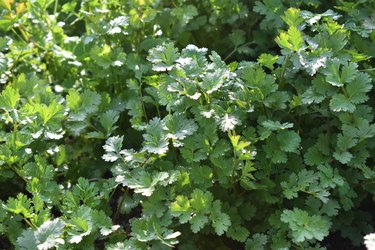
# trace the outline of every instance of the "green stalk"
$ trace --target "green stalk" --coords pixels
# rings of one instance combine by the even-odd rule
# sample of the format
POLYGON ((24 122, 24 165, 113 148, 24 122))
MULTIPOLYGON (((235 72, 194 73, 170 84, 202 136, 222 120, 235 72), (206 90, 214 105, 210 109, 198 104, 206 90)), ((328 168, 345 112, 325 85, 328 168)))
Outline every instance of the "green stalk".
POLYGON ((289 63, 290 59, 290 55, 288 54, 286 57, 286 59, 284 61, 280 75, 280 77, 279 90, 283 90, 285 86, 285 78, 286 68, 289 63))

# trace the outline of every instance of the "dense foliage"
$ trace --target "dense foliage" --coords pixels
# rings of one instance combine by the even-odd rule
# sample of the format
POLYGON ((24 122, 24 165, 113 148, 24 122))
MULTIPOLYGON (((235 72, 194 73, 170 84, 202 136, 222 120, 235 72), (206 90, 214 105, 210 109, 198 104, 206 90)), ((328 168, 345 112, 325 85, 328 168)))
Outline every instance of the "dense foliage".
POLYGON ((328 240, 333 235, 346 239, 355 247, 363 243, 363 236, 373 231, 372 198, 375 194, 375 135, 373 90, 375 45, 375 2, 371 0, 351 1, 296 0, 290 1, 272 0, 256 1, 234 0, 136 0, 132 1, 102 0, 77 1, 39 0, 22 1, 0 0, 0 184, 0 247, 6 249, 183 249, 330 249, 333 243, 328 240))

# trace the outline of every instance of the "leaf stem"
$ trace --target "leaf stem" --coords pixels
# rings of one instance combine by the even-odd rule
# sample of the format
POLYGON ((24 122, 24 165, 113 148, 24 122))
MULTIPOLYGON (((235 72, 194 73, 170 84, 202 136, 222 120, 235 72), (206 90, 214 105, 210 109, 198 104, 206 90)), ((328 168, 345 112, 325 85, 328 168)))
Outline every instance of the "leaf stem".
POLYGON ((18 169, 11 165, 8 165, 11 170, 15 173, 26 183, 29 181, 23 176, 21 174, 18 169))
POLYGON ((289 53, 286 57, 282 66, 282 71, 281 69, 280 77, 279 90, 280 90, 284 89, 285 85, 285 78, 286 68, 290 60, 290 55, 289 53))
POLYGON ((237 44, 232 51, 227 55, 223 61, 227 61, 239 48, 249 45, 253 43, 253 41, 249 42, 248 42, 238 46, 237 44))
POLYGON ((58 0, 55 0, 54 7, 54 15, 56 15, 58 7, 58 0))
POLYGON ((29 220, 27 218, 23 218, 23 219, 26 223, 27 224, 32 228, 35 229, 37 229, 37 226, 35 225, 29 220))
POLYGON ((118 204, 115 214, 113 218, 115 218, 112 220, 117 221, 118 218, 120 213, 120 210, 122 206, 125 201, 125 197, 126 198, 128 194, 128 190, 130 189, 126 188, 123 195, 122 196, 120 202, 118 204))

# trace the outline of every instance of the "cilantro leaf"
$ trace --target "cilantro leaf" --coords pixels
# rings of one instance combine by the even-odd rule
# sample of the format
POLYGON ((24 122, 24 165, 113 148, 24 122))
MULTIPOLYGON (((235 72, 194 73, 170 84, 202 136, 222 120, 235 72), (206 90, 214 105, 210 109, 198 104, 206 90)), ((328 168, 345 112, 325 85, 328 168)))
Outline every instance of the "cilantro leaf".
POLYGON ((262 121, 262 126, 269 129, 273 131, 279 130, 283 130, 288 128, 292 128, 293 126, 293 124, 291 123, 281 123, 278 121, 267 120, 263 122, 262 121))
POLYGON ((67 107, 72 110, 71 111, 69 117, 70 121, 82 121, 86 119, 88 115, 94 113, 98 111, 98 107, 101 101, 101 96, 97 93, 93 91, 89 90, 87 90, 80 94, 77 90, 71 89, 73 90, 70 90, 67 97, 66 96, 67 103, 67 107))
POLYGON ((184 196, 180 195, 176 196, 176 201, 172 202, 170 206, 170 210, 171 210, 173 216, 178 216, 181 223, 185 223, 190 220, 190 218, 192 211, 190 202, 188 198, 184 196))
POLYGON ((238 226, 231 226, 226 233, 226 235, 235 240, 241 242, 245 242, 247 239, 250 233, 248 229, 245 227, 237 225, 238 226))
POLYGON ((165 119, 166 120, 165 124, 167 129, 169 133, 165 136, 168 138, 172 139, 173 144, 175 147, 179 147, 183 145, 181 141, 190 135, 197 131, 198 127, 193 120, 189 120, 185 118, 182 114, 175 114, 167 116, 165 119))
POLYGON ((282 48, 288 49, 294 51, 299 51, 299 49, 301 49, 304 44, 304 40, 303 39, 302 34, 295 26, 291 26, 288 30, 287 32, 282 32, 275 40, 278 45, 282 48))
POLYGON ((294 26, 296 27, 305 20, 300 16, 300 10, 295 8, 290 8, 286 11, 285 11, 283 16, 281 16, 281 17, 285 23, 286 23, 290 26, 294 26))
POLYGON ((264 249, 266 244, 267 244, 268 238, 267 240, 267 235, 258 233, 255 233, 251 238, 246 241, 246 250, 262 250, 264 249))
POLYGON ((59 219, 56 219, 52 221, 47 221, 42 224, 34 233, 37 245, 38 250, 46 250, 57 246, 60 244, 64 244, 65 242, 62 237, 63 231, 63 229, 65 225, 65 223, 59 219))
POLYGON ((30 229, 26 230, 24 230, 21 235, 17 238, 17 245, 20 249, 25 250, 33 250, 38 249, 37 246, 36 240, 34 235, 34 231, 30 229))
POLYGON ((121 158, 120 152, 122 147, 123 139, 124 139, 123 136, 115 136, 107 139, 106 143, 103 147, 106 153, 102 156, 103 159, 108 162, 114 162, 120 158, 121 158))
POLYGON ((284 151, 285 152, 297 152, 298 147, 301 141, 301 139, 299 135, 295 132, 293 131, 283 130, 285 131, 280 131, 277 135, 277 139, 279 143, 280 147, 280 149, 284 151))
POLYGON ((173 68, 174 64, 178 58, 179 56, 178 50, 174 47, 173 43, 166 43, 168 44, 160 45, 150 50, 149 55, 147 58, 153 65, 152 69, 156 71, 169 71, 173 68))
POLYGON ((368 100, 368 98, 367 94, 372 88, 371 79, 370 79, 368 74, 362 73, 358 73, 354 81, 351 81, 346 87, 347 92, 349 96, 350 102, 354 104, 359 104, 364 102, 368 100))
POLYGON ((21 96, 20 95, 18 89, 15 89, 8 85, 8 86, 4 87, 6 88, 1 92, 0 97, 0 108, 3 109, 12 109, 16 108, 21 96))
POLYGON ((332 85, 337 87, 341 87, 348 83, 352 82, 356 77, 358 72, 357 67, 359 66, 355 63, 352 63, 352 62, 344 64, 343 67, 340 67, 341 63, 342 64, 338 58, 333 59, 327 63, 327 68, 322 71, 326 76, 326 81, 332 85))
POLYGON ((159 154, 165 154, 168 150, 168 141, 167 132, 166 134, 167 128, 165 122, 159 118, 153 118, 146 126, 146 132, 143 136, 145 140, 143 150, 144 150, 150 153, 159 154))
POLYGON ((36 231, 30 230, 24 230, 21 236, 17 238, 17 243, 20 249, 30 249, 47 250, 56 247, 61 244, 64 244, 65 242, 62 236, 65 225, 60 219, 56 219, 52 221, 47 221, 42 224, 36 231))
POLYGON ((310 216, 306 211, 296 208, 292 210, 284 210, 280 218, 281 221, 288 224, 290 229, 292 232, 293 241, 297 243, 302 242, 307 239, 308 240, 315 239, 320 241, 324 239, 328 235, 329 231, 329 223, 322 217, 318 215, 314 215, 310 216))
POLYGON ((141 171, 134 173, 132 177, 128 176, 127 177, 118 179, 124 186, 128 186, 129 188, 134 189, 134 193, 139 193, 145 196, 151 196, 152 194, 155 190, 157 184, 162 181, 167 179, 167 178, 171 176, 166 172, 159 172, 152 174, 145 172, 142 169, 141 171))
POLYGON ((240 120, 236 117, 232 115, 225 114, 222 118, 220 122, 220 129, 224 132, 234 129, 236 125, 240 125, 241 124, 240 120))
POLYGON ((279 57, 277 56, 278 55, 274 56, 270 54, 263 53, 259 56, 258 61, 260 63, 271 70, 275 69, 273 65, 275 64, 279 57))
POLYGON ((209 217, 212 222, 212 226, 213 226, 216 233, 216 234, 220 236, 221 235, 225 232, 227 231, 231 224, 230 217, 226 214, 221 211, 221 202, 217 200, 212 203, 212 209, 209 217))
POLYGON ((330 106, 331 110, 335 112, 339 112, 341 111, 353 113, 357 107, 352 103, 350 101, 345 95, 341 94, 335 94, 332 98, 330 102, 330 106))
POLYGON ((209 221, 207 216, 202 214, 194 214, 190 221, 191 227, 192 232, 194 233, 198 233, 209 221))
POLYGON ((213 196, 211 192, 208 191, 204 192, 203 191, 199 189, 195 189, 192 194, 191 197, 192 197, 190 201, 191 203, 192 208, 196 211, 200 213, 209 213, 211 209, 211 204, 213 200, 213 196))

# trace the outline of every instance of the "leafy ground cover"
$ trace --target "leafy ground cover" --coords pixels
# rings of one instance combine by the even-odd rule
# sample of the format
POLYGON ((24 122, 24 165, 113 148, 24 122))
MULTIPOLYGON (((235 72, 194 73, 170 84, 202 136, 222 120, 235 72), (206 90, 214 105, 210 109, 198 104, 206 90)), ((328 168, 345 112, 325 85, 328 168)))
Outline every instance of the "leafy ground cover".
POLYGON ((38 0, 24 1, 0 0, 0 184, 0 248, 5 249, 213 249, 354 249, 363 245, 363 236, 374 232, 375 154, 374 94, 373 90, 375 45, 375 2, 371 0, 351 1, 292 1, 270 0, 259 1, 193 0, 138 0, 134 1, 100 0, 78 1, 38 0))

